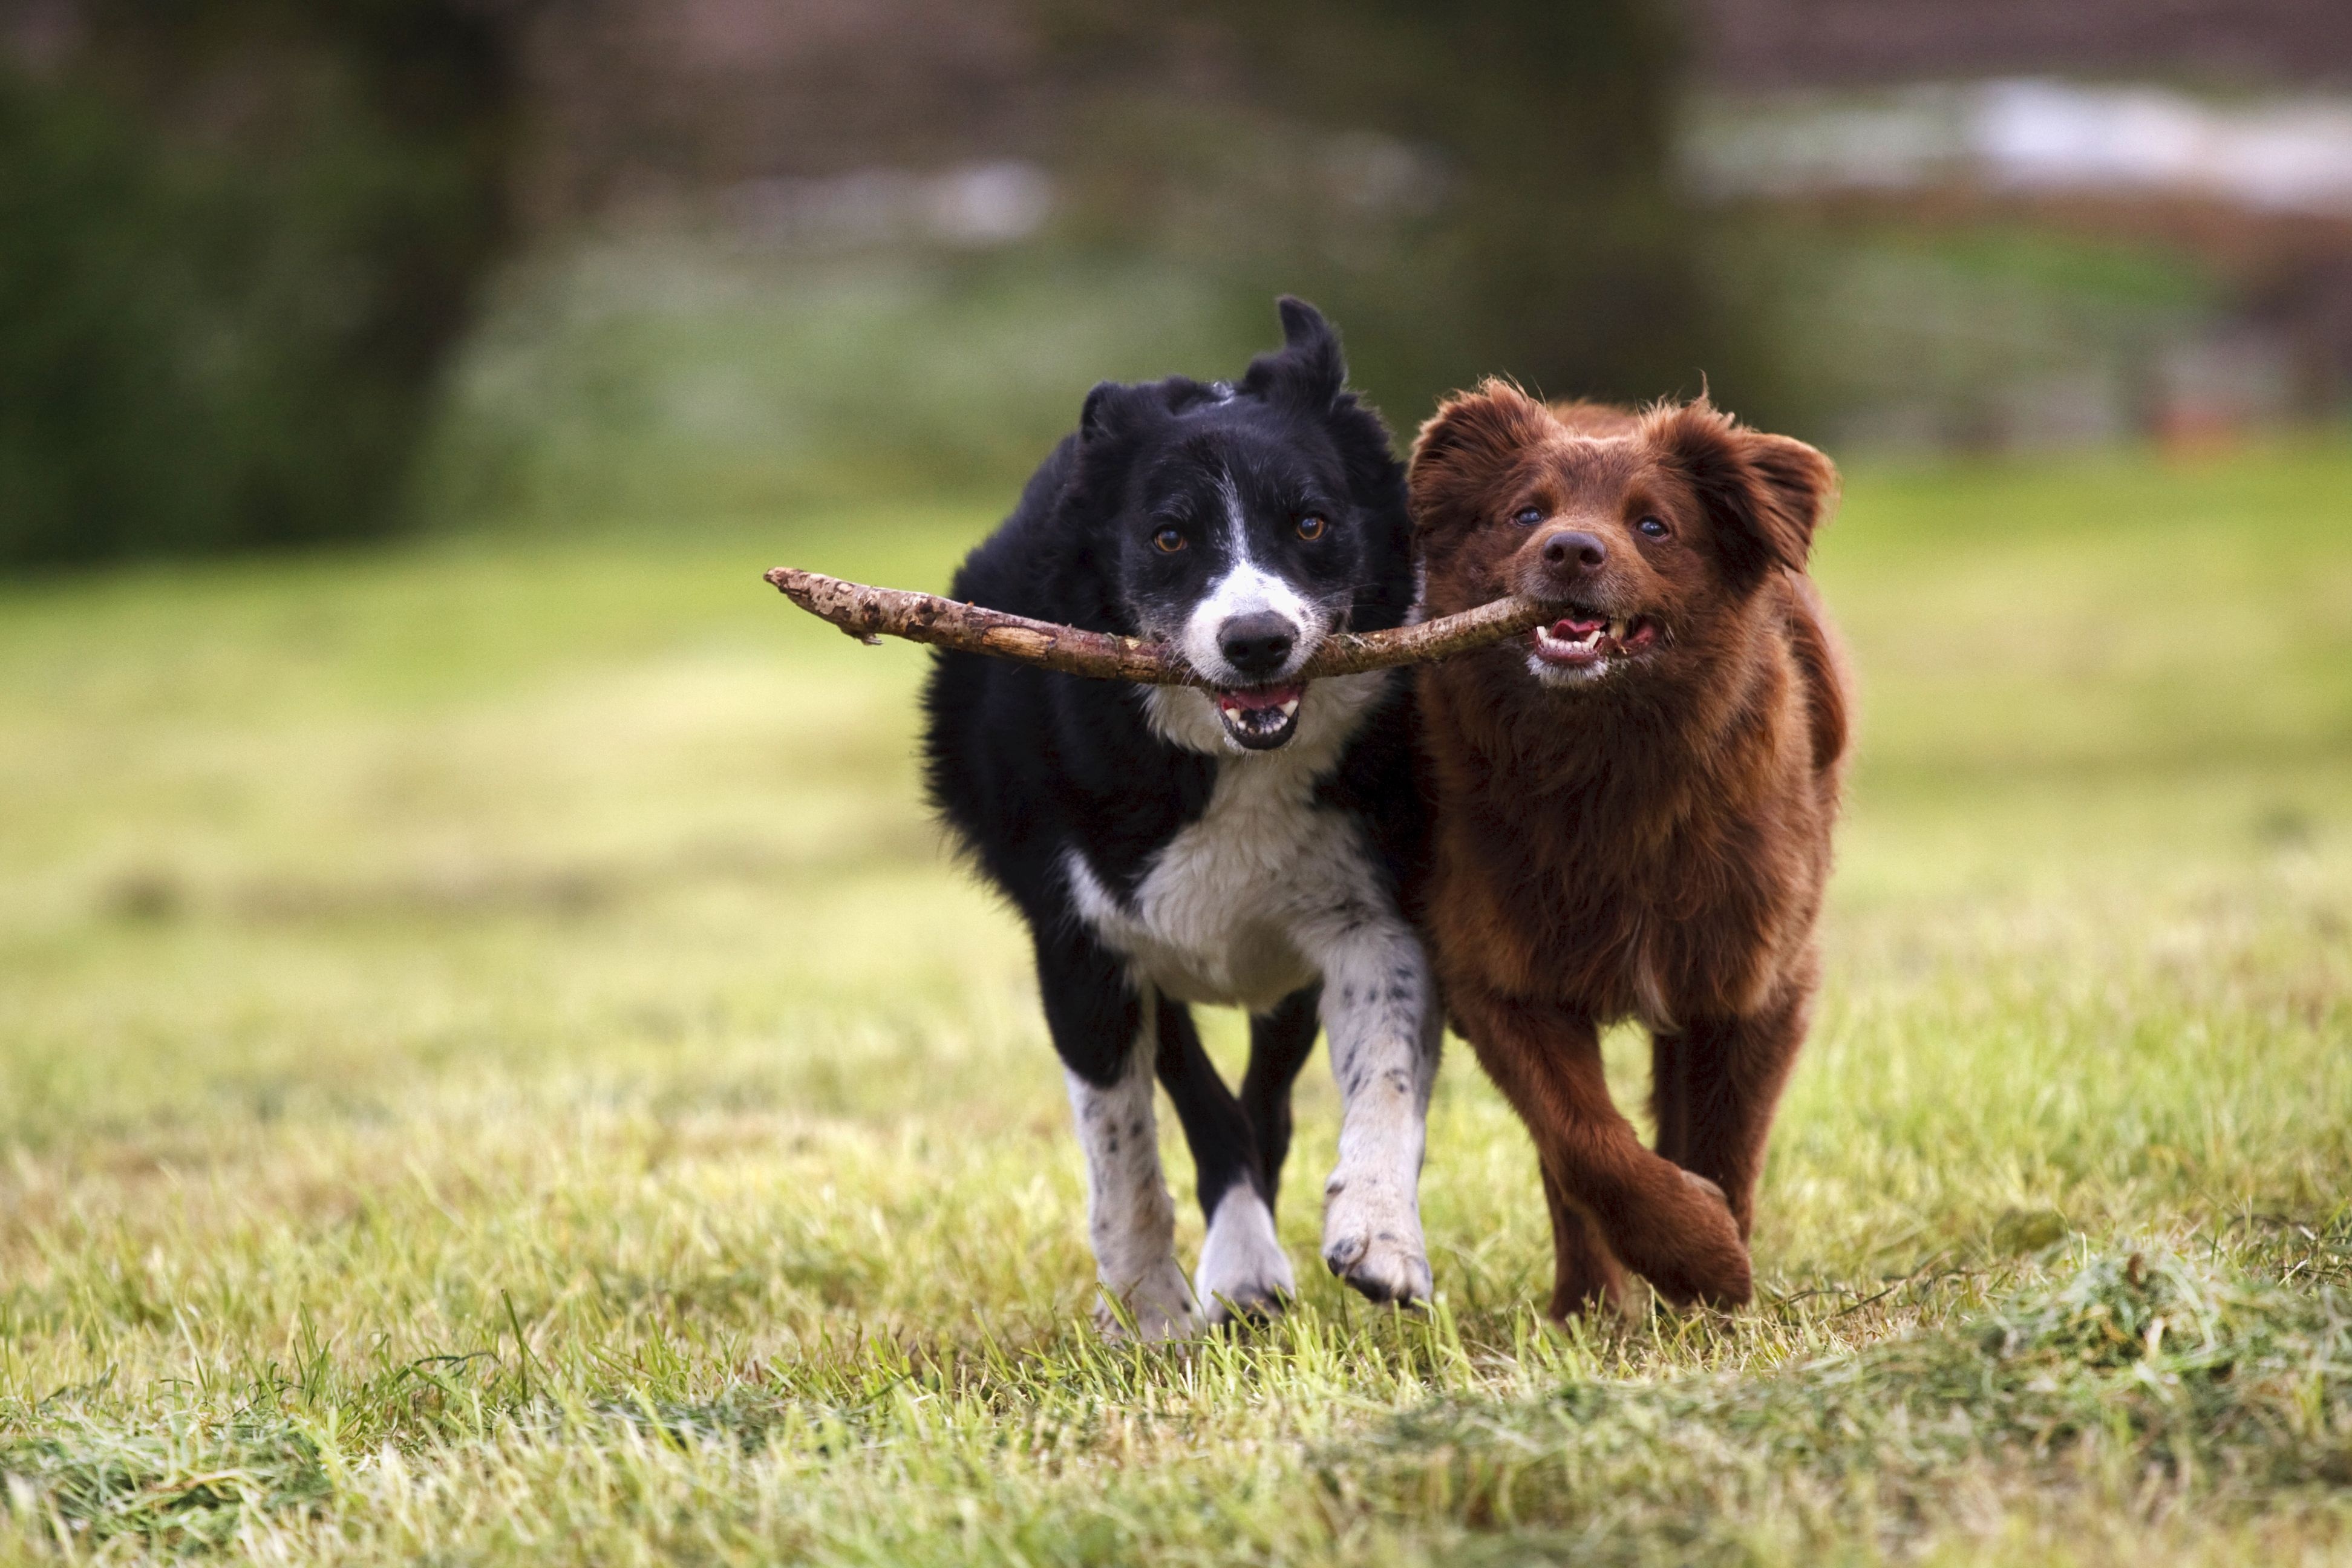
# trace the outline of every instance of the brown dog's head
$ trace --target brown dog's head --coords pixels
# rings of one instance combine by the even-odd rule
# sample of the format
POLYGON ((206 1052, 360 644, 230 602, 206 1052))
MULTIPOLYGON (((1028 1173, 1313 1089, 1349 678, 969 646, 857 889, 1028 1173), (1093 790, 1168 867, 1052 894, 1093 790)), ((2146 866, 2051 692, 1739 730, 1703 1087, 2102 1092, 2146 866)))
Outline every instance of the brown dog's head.
POLYGON ((1622 673, 1704 659, 1733 634, 1759 589, 1778 572, 1803 570, 1813 533, 1836 489, 1835 469, 1822 454, 1798 440, 1750 430, 1701 400, 1638 414, 1586 404, 1548 407, 1498 380, 1447 400, 1418 434, 1410 471, 1411 501, 1428 570, 1431 614, 1451 614, 1511 593, 1562 605, 1560 618, 1532 632, 1522 647, 1527 671, 1548 687, 1591 686, 1622 673))

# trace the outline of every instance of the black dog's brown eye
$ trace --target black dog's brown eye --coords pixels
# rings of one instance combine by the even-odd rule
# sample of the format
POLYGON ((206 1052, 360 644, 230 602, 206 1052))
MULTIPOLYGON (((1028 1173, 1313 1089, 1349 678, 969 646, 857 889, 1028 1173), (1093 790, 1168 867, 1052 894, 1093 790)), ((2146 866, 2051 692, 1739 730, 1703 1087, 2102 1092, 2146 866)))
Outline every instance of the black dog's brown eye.
POLYGON ((1327 520, 1319 515, 1311 513, 1301 516, 1297 522, 1297 531, 1301 539, 1311 542, 1322 537, 1328 527, 1327 520))
POLYGON ((1641 533, 1653 538, 1664 538, 1669 531, 1666 523, 1654 516, 1645 516, 1639 521, 1636 526, 1641 533))
POLYGON ((1543 521, 1546 514, 1540 507, 1529 506, 1521 509, 1514 514, 1513 521, 1523 527, 1532 527, 1543 521))
POLYGON ((1165 553, 1174 553, 1185 548, 1187 542, 1182 532, 1176 528, 1169 527, 1158 531, 1153 536, 1153 543, 1158 550, 1165 553))

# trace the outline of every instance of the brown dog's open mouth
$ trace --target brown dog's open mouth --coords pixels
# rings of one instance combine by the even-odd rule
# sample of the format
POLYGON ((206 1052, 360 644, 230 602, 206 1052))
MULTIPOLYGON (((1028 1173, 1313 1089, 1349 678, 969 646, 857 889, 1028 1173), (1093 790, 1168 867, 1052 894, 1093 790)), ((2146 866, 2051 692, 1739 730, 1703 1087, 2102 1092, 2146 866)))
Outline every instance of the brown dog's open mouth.
POLYGON ((1260 688, 1220 689, 1213 694, 1219 714, 1229 737, 1246 750, 1271 750, 1287 742, 1295 731, 1305 687, 1302 681, 1260 688))
POLYGON ((1608 658, 1641 653, 1654 646, 1663 635, 1660 624, 1650 616, 1612 617, 1573 607, 1570 612, 1548 625, 1538 626, 1529 634, 1534 655, 1546 664, 1570 669, 1594 668, 1608 658))

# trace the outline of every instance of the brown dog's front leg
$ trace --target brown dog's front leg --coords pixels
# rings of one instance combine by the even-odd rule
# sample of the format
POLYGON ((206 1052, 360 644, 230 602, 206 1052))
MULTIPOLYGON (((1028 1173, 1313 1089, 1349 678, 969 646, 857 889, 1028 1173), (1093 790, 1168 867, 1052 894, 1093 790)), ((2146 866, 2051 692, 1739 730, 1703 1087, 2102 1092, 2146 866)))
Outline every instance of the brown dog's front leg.
POLYGON ((1689 1088, 1685 1078, 1687 1053, 1683 1034, 1653 1031, 1653 1065, 1652 1111, 1656 1129, 1654 1150, 1660 1156, 1687 1167, 1689 1088))
POLYGON ((1654 1047, 1654 1100, 1660 1125, 1659 1152, 1721 1187, 1743 1240, 1751 1233, 1755 1196, 1773 1115, 1806 1033, 1809 997, 1801 990, 1753 1015, 1731 1019, 1694 1021, 1676 1035, 1658 1037, 1654 1047))
POLYGON ((1547 1170, 1542 1179, 1555 1240, 1555 1287, 1549 1310, 1552 1318, 1559 1321, 1591 1310, 1624 1310, 1627 1284, 1626 1272, 1602 1239, 1597 1224, 1572 1198, 1559 1178, 1547 1170))
POLYGON ((1591 1022, 1530 1005, 1455 998, 1459 1018, 1487 1071, 1529 1128, 1543 1168, 1564 1203, 1552 1204, 1558 1280, 1580 1287, 1591 1268, 1587 1238, 1562 1219, 1586 1217, 1608 1252, 1647 1279, 1669 1302, 1733 1305, 1748 1300, 1752 1287, 1747 1250, 1720 1193, 1643 1146, 1609 1096, 1595 1026, 1591 1022))

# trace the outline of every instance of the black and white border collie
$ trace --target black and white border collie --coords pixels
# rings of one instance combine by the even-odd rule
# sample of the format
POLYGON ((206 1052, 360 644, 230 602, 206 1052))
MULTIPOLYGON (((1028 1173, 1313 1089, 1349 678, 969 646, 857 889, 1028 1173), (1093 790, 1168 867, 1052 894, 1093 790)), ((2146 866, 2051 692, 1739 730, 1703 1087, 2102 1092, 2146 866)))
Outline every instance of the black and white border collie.
POLYGON ((1282 300, 1285 348, 1255 360, 1238 384, 1182 379, 1094 388, 1080 421, 1032 478, 1012 516, 963 563, 950 592, 963 601, 1067 625, 1164 639, 1215 689, 1104 682, 951 651, 939 656, 926 692, 928 785, 934 805, 984 871, 1031 927, 1045 1019, 1065 1069, 1088 1173, 1088 1228, 1102 1288, 1146 1337, 1278 1309, 1296 1284, 1272 1212, 1290 1134, 1289 1090, 1321 1027, 1344 1102, 1338 1163, 1327 1184, 1322 1256, 1331 1269, 1373 1300, 1414 1301, 1431 1290, 1416 1194, 1443 1020, 1423 949, 1400 904, 1425 843, 1405 670, 1299 682, 1296 671, 1333 630, 1391 628, 1413 613, 1416 581, 1402 472, 1380 418, 1348 391, 1339 340, 1312 307, 1282 300), (1190 1283, 1173 1251, 1174 1212, 1159 1162, 1154 1079, 1167 1089, 1195 1158, 1208 1235, 1190 1283), (1221 1079, 1193 1030, 1188 1004, 1239 1005, 1251 1014, 1250 1058, 1238 1098, 1221 1079))

